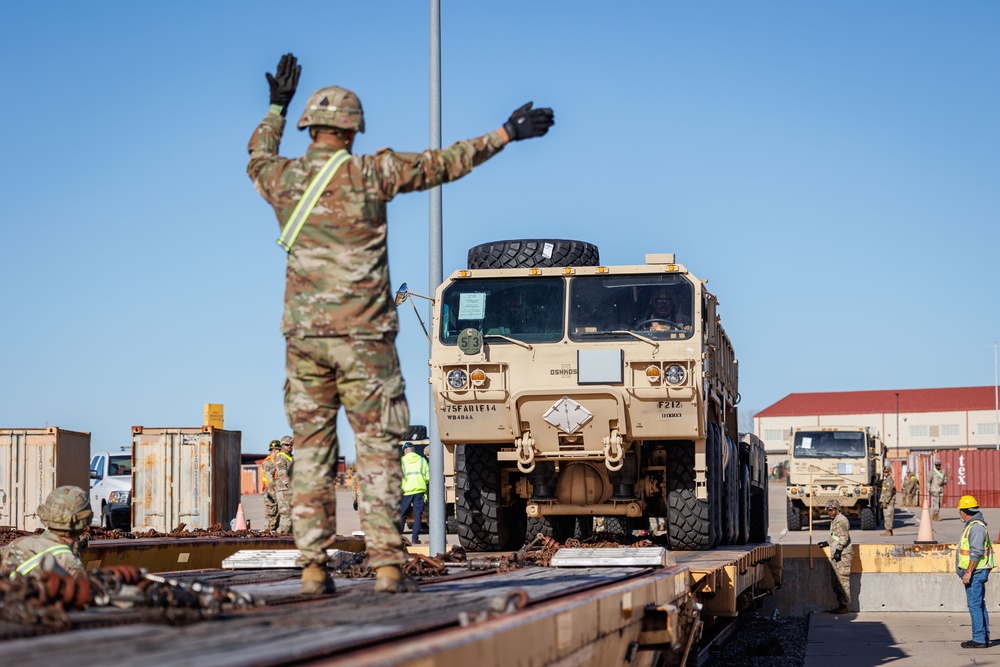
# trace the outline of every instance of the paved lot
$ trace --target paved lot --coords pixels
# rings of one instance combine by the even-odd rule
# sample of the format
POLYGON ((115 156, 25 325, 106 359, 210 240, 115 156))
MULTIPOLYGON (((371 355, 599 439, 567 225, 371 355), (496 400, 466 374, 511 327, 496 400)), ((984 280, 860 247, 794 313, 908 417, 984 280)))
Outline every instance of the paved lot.
MULTIPOLYGON (((815 614, 810 617, 805 667, 867 667, 888 664, 910 667, 955 667, 967 665, 1000 665, 1000 641, 993 640, 992 646, 986 649, 962 649, 960 643, 971 638, 970 620, 968 614, 950 613, 863 613, 841 615, 815 614)), ((1000 629, 994 619, 993 626, 996 633, 1000 633, 1000 629)))
MULTIPOLYGON (((851 540, 860 544, 911 544, 916 540, 922 513, 919 508, 902 508, 897 505, 892 536, 882 536, 883 526, 871 531, 862 531, 857 520, 851 520, 851 540)), ((783 544, 810 544, 810 534, 808 530, 789 532, 786 528, 786 505, 785 486, 781 480, 771 481, 769 488, 769 531, 772 542, 783 544)), ((959 516, 958 509, 953 508, 941 508, 942 521, 931 522, 934 538, 939 543, 958 543, 964 526, 959 516)), ((991 536, 996 536, 1000 530, 1000 508, 988 508, 983 511, 991 536)), ((812 543, 829 539, 829 519, 812 523, 812 543)))

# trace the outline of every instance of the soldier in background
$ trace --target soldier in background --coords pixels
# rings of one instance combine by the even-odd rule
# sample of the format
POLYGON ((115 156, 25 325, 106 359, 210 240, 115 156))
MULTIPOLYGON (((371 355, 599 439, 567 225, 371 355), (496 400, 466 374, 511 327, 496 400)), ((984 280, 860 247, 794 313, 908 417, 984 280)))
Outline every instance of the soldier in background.
POLYGON ((883 511, 885 530, 880 534, 884 536, 893 536, 894 515, 896 492, 895 482, 892 474, 892 470, 890 466, 885 466, 883 470, 883 478, 879 500, 883 511))
POLYGON ((912 470, 907 473, 907 478, 903 481, 902 489, 904 497, 903 504, 910 507, 918 506, 919 485, 919 481, 914 472, 912 470))
POLYGON ((280 441, 280 451, 276 452, 275 457, 274 490, 277 506, 278 521, 277 532, 283 534, 288 534, 292 532, 292 495, 293 437, 285 435, 280 441))
POLYGON ((935 467, 931 474, 929 489, 931 500, 932 520, 937 521, 941 521, 940 511, 944 493, 944 489, 947 483, 947 478, 946 473, 941 469, 942 464, 940 460, 935 461, 935 467))
POLYGON ((276 469, 276 464, 275 460, 281 448, 279 440, 272 440, 269 445, 269 453, 262 463, 263 499, 266 522, 265 530, 274 532, 278 527, 278 509, 277 500, 274 494, 274 485, 276 469))
POLYGON ((851 599, 850 579, 851 563, 853 559, 853 545, 850 538, 848 519, 840 511, 840 501, 832 500, 827 503, 826 509, 831 519, 830 532, 830 540, 819 542, 818 547, 830 547, 831 553, 831 584, 839 606, 833 609, 829 613, 839 614, 848 613, 851 599))
POLYGON ((514 141, 543 136, 554 122, 551 109, 532 109, 530 102, 517 110, 503 126, 480 137, 422 153, 398 153, 385 147, 373 155, 352 155, 355 136, 366 129, 361 102, 354 92, 333 86, 315 91, 307 101, 297 127, 309 130, 312 142, 303 158, 289 159, 278 155, 288 105, 295 94, 301 69, 292 53, 281 57, 275 76, 268 73, 271 108, 250 139, 248 173, 258 191, 273 207, 283 232, 278 244, 288 252, 285 305, 282 329, 286 339, 286 414, 295 434, 298 456, 293 493, 293 520, 304 594, 332 593, 334 586, 326 568, 327 553, 336 535, 335 469, 338 456, 337 413, 343 405, 356 438, 358 471, 362 482, 359 498, 361 528, 365 532, 369 565, 376 569, 376 591, 416 591, 418 586, 399 569, 406 557, 398 525, 401 475, 395 444, 409 428, 409 414, 395 344, 398 321, 388 273, 386 204, 400 193, 425 190, 461 178, 514 141))
POLYGON ((81 557, 78 538, 91 523, 93 517, 88 494, 76 486, 61 486, 52 491, 46 499, 37 509, 37 514, 46 529, 40 534, 21 537, 8 544, 0 556, 0 570, 14 578, 16 573, 25 576, 49 571, 76 576, 87 576, 81 557))

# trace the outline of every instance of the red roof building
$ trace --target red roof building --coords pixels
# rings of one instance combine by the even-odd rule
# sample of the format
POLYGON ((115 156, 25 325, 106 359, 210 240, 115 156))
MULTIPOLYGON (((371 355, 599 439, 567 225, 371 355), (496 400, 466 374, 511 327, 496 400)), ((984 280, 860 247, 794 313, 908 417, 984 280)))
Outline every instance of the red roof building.
POLYGON ((867 426, 876 430, 888 448, 902 452, 970 448, 996 448, 999 442, 998 433, 997 388, 993 386, 978 387, 884 390, 843 392, 792 393, 754 416, 754 433, 764 441, 770 454, 787 450, 787 440, 790 429, 799 426, 867 426))

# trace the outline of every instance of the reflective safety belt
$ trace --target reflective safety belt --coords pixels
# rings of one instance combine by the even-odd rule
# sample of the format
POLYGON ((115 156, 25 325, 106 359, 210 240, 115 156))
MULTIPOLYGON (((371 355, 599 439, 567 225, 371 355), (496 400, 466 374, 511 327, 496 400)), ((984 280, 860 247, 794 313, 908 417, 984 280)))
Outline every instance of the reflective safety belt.
POLYGON ((342 149, 335 152, 324 165, 309 185, 283 229, 280 237, 276 242, 288 253, 305 223, 317 203, 320 196, 341 166, 345 162, 350 158, 350 154, 342 149))
POLYGON ((70 547, 66 545, 55 545, 50 547, 30 558, 20 565, 15 571, 11 573, 10 578, 14 578, 15 574, 20 574, 25 577, 39 565, 46 554, 50 554, 54 556, 65 553, 72 554, 70 547))

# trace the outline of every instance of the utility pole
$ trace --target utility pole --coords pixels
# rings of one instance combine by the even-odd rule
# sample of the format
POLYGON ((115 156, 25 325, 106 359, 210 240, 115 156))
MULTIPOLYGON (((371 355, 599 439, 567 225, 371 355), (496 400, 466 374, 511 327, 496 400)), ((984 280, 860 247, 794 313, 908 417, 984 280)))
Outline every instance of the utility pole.
MULTIPOLYGON (((429 490, 429 552, 432 557, 446 552, 446 533, 443 446, 440 440, 436 416, 433 385, 428 385, 429 412, 428 423, 430 481, 429 490)), ((440 0, 430 0, 430 149, 441 150, 441 59, 440 0)), ((442 190, 440 186, 430 189, 429 220, 429 281, 430 295, 434 295, 443 278, 442 207, 442 190)), ((433 305, 432 301, 430 321, 433 322, 433 305)))
POLYGON ((899 420, 899 391, 895 392, 896 402, 896 458, 899 459, 899 448, 900 436, 899 427, 900 429, 899 420))
POLYGON ((1000 374, 998 374, 998 357, 997 353, 998 343, 996 339, 993 346, 994 350, 995 382, 995 437, 996 449, 1000 451, 1000 374))

